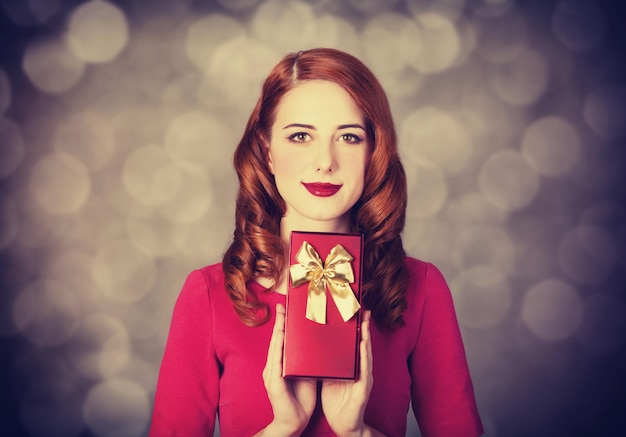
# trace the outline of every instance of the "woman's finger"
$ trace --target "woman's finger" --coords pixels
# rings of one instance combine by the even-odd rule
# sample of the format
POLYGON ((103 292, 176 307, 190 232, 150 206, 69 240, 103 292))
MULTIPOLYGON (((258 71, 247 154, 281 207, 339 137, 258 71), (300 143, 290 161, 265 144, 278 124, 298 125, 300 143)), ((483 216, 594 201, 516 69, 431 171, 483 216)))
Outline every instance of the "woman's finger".
POLYGON ((282 377, 282 365, 284 342, 285 309, 282 304, 277 304, 276 309, 276 319, 274 329, 276 331, 276 335, 274 349, 274 363, 280 371, 282 377))
POLYGON ((371 366, 373 359, 371 344, 370 326, 371 316, 371 311, 368 310, 364 312, 363 320, 361 326, 361 335, 360 352, 361 356, 360 365, 361 376, 367 378, 371 378, 371 366))
POLYGON ((271 336, 265 368, 263 372, 263 376, 266 384, 269 383, 270 379, 276 376, 275 373, 279 372, 278 378, 282 376, 282 347, 284 332, 284 316, 285 312, 284 308, 281 304, 277 304, 275 321, 271 336))

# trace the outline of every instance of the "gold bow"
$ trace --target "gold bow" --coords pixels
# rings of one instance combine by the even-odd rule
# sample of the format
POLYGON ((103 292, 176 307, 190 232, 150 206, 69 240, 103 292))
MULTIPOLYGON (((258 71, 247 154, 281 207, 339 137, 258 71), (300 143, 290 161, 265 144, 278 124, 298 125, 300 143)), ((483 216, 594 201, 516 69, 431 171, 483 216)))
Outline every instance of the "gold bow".
POLYGON ((348 322, 361 307, 349 284, 354 282, 354 274, 351 266, 352 256, 342 245, 338 244, 331 249, 323 264, 317 251, 305 240, 296 255, 298 263, 291 266, 290 271, 293 286, 298 287, 309 281, 306 311, 306 318, 321 324, 326 324, 326 285, 344 321, 348 322))

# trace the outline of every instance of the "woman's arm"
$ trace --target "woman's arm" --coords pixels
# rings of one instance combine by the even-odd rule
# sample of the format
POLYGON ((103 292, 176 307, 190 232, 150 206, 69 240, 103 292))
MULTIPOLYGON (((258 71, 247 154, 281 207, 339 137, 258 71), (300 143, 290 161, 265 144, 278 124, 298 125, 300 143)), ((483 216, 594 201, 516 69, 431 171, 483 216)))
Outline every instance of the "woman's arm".
POLYGON ((199 270, 189 275, 180 293, 174 308, 171 324, 158 379, 149 437, 174 436, 184 436, 189 437, 213 435, 216 414, 219 397, 219 363, 215 353, 212 323, 212 310, 209 291, 205 278, 199 270))
POLYGON ((483 431, 475 400, 473 388, 461 335, 456 317, 451 294, 444 277, 434 265, 427 264, 425 275, 419 285, 425 298, 417 342, 409 361, 412 378, 412 405, 423 437, 475 437, 481 435, 483 431))

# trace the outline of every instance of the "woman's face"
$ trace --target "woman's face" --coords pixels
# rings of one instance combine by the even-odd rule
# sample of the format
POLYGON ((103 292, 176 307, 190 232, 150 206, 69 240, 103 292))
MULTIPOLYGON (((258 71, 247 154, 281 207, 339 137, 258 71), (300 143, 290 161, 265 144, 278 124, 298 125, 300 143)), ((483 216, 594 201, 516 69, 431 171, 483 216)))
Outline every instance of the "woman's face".
POLYGON ((346 91, 331 81, 311 80, 298 85, 285 95, 277 107, 269 147, 269 167, 275 178, 277 187, 287 206, 285 217, 289 221, 292 229, 311 230, 327 228, 345 232, 349 223, 349 211, 362 194, 370 147, 367 136, 364 116, 346 91))

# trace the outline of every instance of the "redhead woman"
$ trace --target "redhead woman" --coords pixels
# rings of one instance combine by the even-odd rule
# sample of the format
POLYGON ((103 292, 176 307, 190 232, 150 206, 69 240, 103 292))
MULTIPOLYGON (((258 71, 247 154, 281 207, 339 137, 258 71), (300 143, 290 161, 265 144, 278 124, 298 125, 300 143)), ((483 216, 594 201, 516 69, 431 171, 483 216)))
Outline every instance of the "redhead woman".
POLYGON ((335 49, 315 49, 287 55, 269 73, 233 158, 240 183, 235 216, 236 224, 233 241, 220 263, 190 273, 176 303, 158 381, 150 436, 211 436, 218 417, 221 436, 405 436, 410 402, 424 437, 476 437, 483 432, 450 291, 441 273, 432 264, 406 256, 401 239, 407 201, 405 176, 398 154, 395 130, 387 98, 379 82, 361 60, 335 49), (356 232, 364 234, 363 289, 359 376, 355 381, 290 379, 281 377, 287 285, 287 249, 291 230, 341 233, 356 232))

